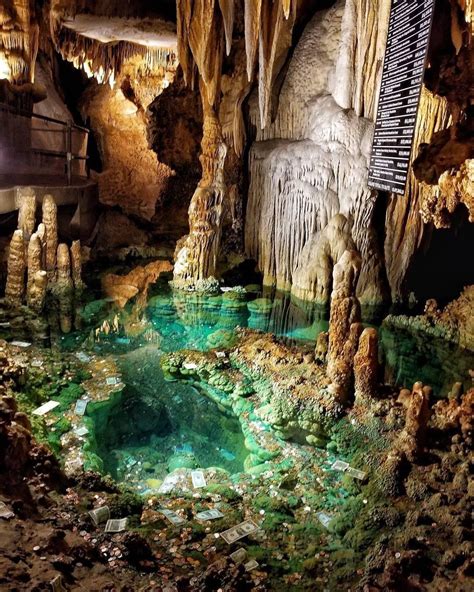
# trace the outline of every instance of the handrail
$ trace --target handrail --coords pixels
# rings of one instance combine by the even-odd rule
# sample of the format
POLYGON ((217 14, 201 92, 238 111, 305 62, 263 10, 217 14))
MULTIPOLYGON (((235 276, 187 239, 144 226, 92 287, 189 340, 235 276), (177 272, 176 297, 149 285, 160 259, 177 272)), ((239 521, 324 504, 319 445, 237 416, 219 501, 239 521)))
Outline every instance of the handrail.
MULTIPOLYGON (((77 130, 88 136, 89 130, 70 121, 64 121, 46 116, 28 112, 0 102, 0 111, 5 111, 9 113, 30 119, 35 119, 61 125, 65 127, 66 135, 66 151, 56 151, 31 147, 29 151, 33 153, 42 154, 46 156, 66 158, 66 173, 68 185, 71 185, 72 179, 72 162, 75 160, 83 160, 87 161, 89 157, 87 155, 83 156, 72 153, 72 133, 77 130)), ((58 132, 59 130, 38 129, 32 128, 32 131, 37 131, 45 133, 58 132)), ((87 174, 89 178, 89 171, 86 166, 87 174)))
MULTIPOLYGON (((60 120, 46 116, 34 113, 30 113, 27 111, 13 107, 4 103, 0 103, 0 109, 25 117, 38 119, 65 126, 69 125, 67 121, 60 120)), ((90 130, 86 127, 80 126, 70 121, 69 124, 72 128, 77 129, 85 133, 89 134, 90 130)))

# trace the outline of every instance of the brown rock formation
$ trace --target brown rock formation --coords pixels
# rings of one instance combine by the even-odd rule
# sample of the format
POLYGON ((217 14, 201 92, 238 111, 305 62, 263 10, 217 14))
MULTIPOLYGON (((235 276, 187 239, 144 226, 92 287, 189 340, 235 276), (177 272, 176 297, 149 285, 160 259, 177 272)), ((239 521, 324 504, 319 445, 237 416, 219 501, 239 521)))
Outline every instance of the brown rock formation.
POLYGON ((80 290, 84 288, 84 283, 82 279, 82 265, 81 244, 79 240, 75 240, 72 244, 70 248, 71 268, 72 278, 75 290, 80 290))
POLYGON ((34 190, 28 187, 23 187, 18 190, 17 200, 18 214, 18 228, 23 231, 23 234, 25 241, 29 241, 35 227, 36 203, 36 196, 34 190))
POLYGON ((27 286, 32 281, 36 273, 42 269, 43 269, 42 248, 41 238, 39 237, 37 233, 33 233, 30 239, 28 244, 27 255, 27 286))
POLYGON ((39 314, 43 311, 48 284, 47 272, 43 270, 38 270, 32 277, 28 279, 27 294, 27 304, 32 310, 39 314))
POLYGON ((173 267, 168 261, 162 261, 158 260, 149 264, 144 267, 138 266, 125 276, 121 276, 113 274, 107 274, 102 279, 102 289, 108 297, 112 298, 119 308, 123 308, 128 301, 138 294, 137 304, 140 308, 146 305, 147 292, 150 284, 156 281, 161 273, 172 271, 173 267))
POLYGON ((7 281, 5 291, 5 299, 8 304, 13 307, 21 305, 24 296, 25 288, 25 273, 26 269, 25 250, 25 245, 22 230, 16 230, 11 238, 8 260, 8 264, 7 281))
POLYGON ((53 290, 58 294, 70 292, 74 286, 71 274, 71 262, 68 245, 62 243, 58 245, 57 252, 57 275, 53 290))
POLYGON ((360 322, 360 304, 354 295, 360 270, 361 260, 357 253, 346 250, 334 268, 333 275, 333 288, 331 299, 329 334, 329 346, 327 360, 327 374, 332 384, 333 393, 341 402, 346 401, 349 395, 349 391, 353 378, 353 362, 362 329, 360 322))
POLYGON ((418 458, 420 453, 423 449, 428 423, 431 413, 429 405, 429 399, 431 392, 431 388, 423 385, 418 381, 413 387, 406 414, 405 426, 397 442, 397 449, 403 452, 409 462, 415 462, 418 458))
POLYGON ((56 266, 58 243, 57 212, 57 207, 55 202, 53 196, 48 194, 44 196, 42 207, 42 219, 45 229, 46 237, 45 260, 45 268, 48 275, 48 279, 53 280, 56 272, 56 266))
POLYGON ((377 395, 379 363, 378 362, 378 337, 376 329, 372 328, 365 328, 360 337, 357 352, 354 357, 354 374, 355 400, 356 404, 363 404, 364 402, 377 395))

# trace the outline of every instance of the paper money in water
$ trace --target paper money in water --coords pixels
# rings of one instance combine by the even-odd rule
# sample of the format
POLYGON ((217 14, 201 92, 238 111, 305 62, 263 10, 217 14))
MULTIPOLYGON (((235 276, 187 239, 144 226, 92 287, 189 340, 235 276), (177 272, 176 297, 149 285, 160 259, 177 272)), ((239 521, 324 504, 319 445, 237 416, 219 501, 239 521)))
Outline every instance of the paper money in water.
POLYGON ((247 520, 219 534, 229 545, 240 539, 258 530, 259 528, 253 521, 247 520))
POLYGON ((84 436, 90 432, 86 426, 81 426, 76 428, 75 427, 74 431, 76 435, 81 437, 84 436))
POLYGON ((116 377, 107 377, 106 380, 106 384, 110 386, 116 385, 120 383, 121 382, 120 378, 116 377))
POLYGON ((349 475, 355 478, 360 480, 364 480, 366 477, 367 473, 363 471, 361 471, 351 467, 350 467, 344 472, 349 475))
POLYGON ((114 533, 117 532, 121 532, 125 530, 127 526, 128 521, 127 517, 122 519, 109 519, 106 524, 105 528, 105 532, 110 532, 114 533))
POLYGON ((172 490, 177 484, 179 480, 179 476, 177 475, 167 475, 158 490, 159 493, 170 493, 172 490))
POLYGON ((259 565, 259 563, 255 560, 252 559, 244 564, 244 567, 247 572, 257 568, 259 565))
POLYGON ((220 518, 221 518, 225 515, 223 513, 216 509, 210 509, 212 510, 208 510, 200 512, 196 514, 196 518, 200 520, 214 520, 220 518))
POLYGON ((193 370, 198 368, 197 364, 193 363, 184 363, 182 367, 188 370, 193 370))
POLYGON ((110 516, 110 510, 108 506, 102 506, 92 510, 88 512, 89 515, 96 526, 100 524, 109 520, 110 516))
POLYGON ((32 412, 35 415, 41 416, 46 414, 53 409, 60 405, 60 403, 56 401, 50 400, 39 407, 32 412))
POLYGON ((167 518, 169 522, 175 525, 181 524, 185 522, 186 521, 175 512, 171 510, 165 509, 159 509, 158 511, 167 518))
POLYGON ((36 367, 39 368, 43 367, 43 361, 41 360, 34 359, 33 361, 32 359, 31 365, 32 367, 36 367))
POLYGON ((11 326, 11 323, 8 321, 4 321, 6 322, 0 322, 0 328, 7 328, 11 326))
POLYGON ((201 488, 206 487, 207 483, 206 482, 205 476, 203 471, 199 470, 195 470, 191 472, 191 476, 194 489, 195 488, 201 488))
POLYGON ((30 342, 22 341, 13 341, 12 340, 11 345, 24 348, 30 347, 32 345, 30 342))
POLYGON ((332 520, 332 516, 331 516, 326 513, 321 511, 322 512, 317 512, 316 515, 318 519, 325 528, 328 528, 332 520))
POLYGON ((88 404, 88 400, 82 399, 78 399, 75 405, 75 409, 74 410, 77 415, 83 416, 85 413, 88 404))
POLYGON ((349 467, 349 463, 339 460, 337 460, 332 464, 331 469, 343 472, 345 472, 349 467))
POLYGON ((247 552, 244 548, 240 548, 230 554, 230 558, 237 564, 241 564, 242 563, 246 560, 247 556, 247 552))
POLYGON ((15 514, 8 508, 4 502, 0 502, 0 518, 10 519, 10 518, 14 517, 15 514))
POLYGON ((91 360, 90 356, 89 356, 83 352, 77 352, 75 355, 80 361, 85 363, 90 361, 91 360))
POLYGON ((226 357, 226 353, 221 351, 216 351, 215 354, 217 358, 224 358, 226 357))

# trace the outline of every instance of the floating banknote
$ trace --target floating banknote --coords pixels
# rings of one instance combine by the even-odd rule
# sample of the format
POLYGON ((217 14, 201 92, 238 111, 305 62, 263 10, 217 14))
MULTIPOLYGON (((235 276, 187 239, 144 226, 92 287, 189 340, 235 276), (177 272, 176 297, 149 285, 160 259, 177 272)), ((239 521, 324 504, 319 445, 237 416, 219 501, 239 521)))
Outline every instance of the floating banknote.
POLYGON ((225 515, 216 509, 210 509, 212 510, 208 510, 200 512, 196 514, 196 518, 200 520, 214 520, 220 518, 221 518, 225 515))
POLYGON ((355 478, 360 480, 364 480, 366 477, 367 473, 363 471, 358 470, 351 467, 350 467, 344 472, 349 475, 355 478))
POLYGON ((15 514, 8 508, 4 502, 0 502, 0 518, 10 519, 10 518, 14 517, 15 514))
POLYGON ((241 564, 242 563, 246 560, 247 556, 247 552, 244 548, 240 548, 230 554, 230 558, 237 564, 241 564))
POLYGON ((0 322, 0 328, 7 328, 11 326, 11 323, 8 321, 4 321, 6 322, 0 322))
POLYGON ((195 488, 201 488, 206 487, 207 483, 206 482, 205 476, 203 471, 199 470, 196 470, 191 472, 191 477, 194 489, 195 488))
POLYGON ((95 525, 97 526, 101 523, 109 521, 110 515, 110 510, 108 506, 102 506, 89 511, 88 513, 95 525))
POLYGON ((183 368, 184 368, 188 370, 193 370, 198 368, 198 365, 194 363, 183 363, 183 368))
POLYGON ((32 412, 34 415, 41 416, 45 415, 53 409, 60 405, 60 403, 56 401, 50 400, 39 407, 32 412))
POLYGON ((85 426, 81 426, 79 427, 74 429, 74 433, 78 436, 82 437, 89 433, 89 431, 87 427, 85 426))
POLYGON ((116 377, 107 377, 106 380, 106 384, 110 386, 116 385, 120 383, 121 382, 120 378, 116 377))
POLYGON ((259 565, 259 563, 255 560, 251 559, 253 560, 251 560, 244 564, 244 567, 247 572, 252 570, 258 567, 259 565))
POLYGON ((80 361, 85 363, 90 361, 91 360, 90 356, 89 356, 83 352, 77 352, 75 355, 80 361))
POLYGON ((109 519, 106 524, 105 528, 105 532, 109 532, 114 533, 121 532, 125 530, 127 526, 128 521, 127 517, 122 519, 109 519))
POLYGON ((217 358, 224 358, 226 357, 226 353, 221 351, 216 351, 215 354, 217 358))
POLYGON ((174 525, 178 525, 183 523, 186 521, 175 512, 171 510, 165 509, 159 509, 158 511, 168 519, 168 521, 174 525))
POLYGON ((344 472, 350 467, 349 463, 340 460, 336 460, 332 465, 330 469, 344 472))
POLYGON ((177 484, 179 480, 179 476, 177 475, 167 475, 158 490, 159 493, 170 493, 172 490, 177 484))
POLYGON ((317 512, 316 515, 318 519, 325 528, 328 528, 332 520, 332 516, 331 516, 326 513, 321 511, 322 512, 317 512))
POLYGON ((11 345, 24 348, 30 347, 32 345, 30 342, 22 341, 13 341, 12 340, 11 345))
POLYGON ((43 366, 44 362, 42 360, 38 360, 34 359, 33 361, 32 359, 31 366, 34 367, 41 368, 43 366))
POLYGON ((83 416, 85 413, 88 404, 88 400, 82 399, 78 399, 75 405, 75 409, 74 410, 77 415, 83 416))
POLYGON ((259 528, 253 521, 247 520, 219 534, 229 545, 240 539, 258 530, 259 528))

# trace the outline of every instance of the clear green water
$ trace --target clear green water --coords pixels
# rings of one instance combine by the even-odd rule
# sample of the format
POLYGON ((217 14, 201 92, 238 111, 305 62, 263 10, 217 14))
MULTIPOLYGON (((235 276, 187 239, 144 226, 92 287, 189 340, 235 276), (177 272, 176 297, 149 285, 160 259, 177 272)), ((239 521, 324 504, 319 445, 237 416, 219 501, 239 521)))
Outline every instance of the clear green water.
MULTIPOLYGON (((167 283, 168 277, 163 277, 150 291, 148 304, 140 331, 129 331, 127 323, 131 315, 131 304, 119 314, 118 327, 107 334, 102 329, 104 320, 112 323, 117 311, 112 302, 100 298, 100 291, 91 290, 84 295, 84 301, 65 310, 53 305, 49 307, 41 342, 46 346, 67 351, 113 357, 120 370, 125 387, 120 394, 91 412, 94 430, 96 452, 102 460, 105 472, 142 490, 148 489, 147 481, 161 479, 174 468, 181 466, 192 468, 218 466, 233 474, 241 471, 247 454, 239 421, 209 400, 193 386, 178 382, 165 382, 160 366, 162 353, 186 349, 207 350, 231 347, 236 342, 236 326, 247 327, 275 334, 289 343, 304 343, 312 347, 318 334, 328 329, 328 311, 324 308, 299 302, 285 293, 265 294, 256 287, 244 293, 226 292, 210 296, 172 292, 167 283)), ((445 344, 431 340, 421 343, 410 335, 384 330, 381 335, 381 356, 387 364, 386 378, 394 379, 398 385, 411 386, 416 379, 433 386, 437 395, 445 395, 454 381, 466 379, 466 370, 472 363, 472 356, 445 344)), ((4 332, 0 337, 37 341, 28 325, 21 324, 12 332, 4 332)), ((377 327, 377 317, 365 319, 377 327)))

